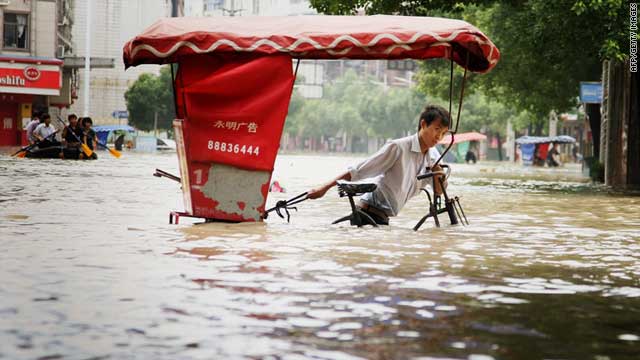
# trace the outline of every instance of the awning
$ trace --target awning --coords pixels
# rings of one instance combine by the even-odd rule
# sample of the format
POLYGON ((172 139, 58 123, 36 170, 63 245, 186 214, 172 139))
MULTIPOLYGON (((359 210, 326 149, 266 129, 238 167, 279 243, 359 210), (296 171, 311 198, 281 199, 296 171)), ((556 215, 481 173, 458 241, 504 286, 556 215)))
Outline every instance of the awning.
POLYGON ((444 18, 376 15, 372 16, 319 16, 263 17, 251 16, 233 17, 165 18, 158 21, 124 45, 123 58, 126 68, 142 64, 162 64, 176 62, 179 57, 196 54, 235 54, 270 55, 286 53, 294 58, 309 59, 408 59, 451 58, 461 66, 465 67, 467 53, 469 57, 468 69, 475 72, 486 72, 492 69, 499 60, 500 52, 490 39, 475 27, 464 21, 444 18))
POLYGON ((577 141, 573 137, 566 135, 561 135, 559 136, 550 137, 532 136, 524 136, 519 138, 514 141, 518 144, 530 144, 553 143, 574 143, 577 141))
MULTIPOLYGON (((469 132, 465 133, 455 134, 454 139, 454 144, 470 141, 475 141, 486 140, 487 136, 483 134, 476 132, 469 132)), ((451 134, 447 134, 438 144, 450 144, 451 140, 451 134)))
POLYGON ((128 125, 102 125, 100 126, 93 126, 92 128, 97 134, 98 140, 102 143, 106 143, 111 132, 119 130, 121 131, 134 132, 138 130, 128 125))
POLYGON ((109 132, 117 130, 122 130, 130 132, 134 132, 138 130, 128 125, 102 125, 100 126, 93 126, 92 129, 96 132, 109 132))

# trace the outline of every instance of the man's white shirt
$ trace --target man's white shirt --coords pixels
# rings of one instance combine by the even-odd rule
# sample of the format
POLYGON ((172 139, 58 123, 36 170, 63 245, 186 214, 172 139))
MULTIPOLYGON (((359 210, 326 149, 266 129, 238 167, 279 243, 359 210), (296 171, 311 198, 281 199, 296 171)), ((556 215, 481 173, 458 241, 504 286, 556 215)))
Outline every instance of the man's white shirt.
POLYGON ((47 127, 45 123, 42 123, 38 125, 34 131, 34 135, 36 134, 42 138, 45 138, 49 136, 53 133, 55 132, 55 128, 51 125, 48 126, 47 127))
POLYGON ((351 181, 357 181, 371 178, 377 183, 377 189, 372 193, 368 193, 362 196, 361 200, 384 211, 390 216, 396 216, 405 205, 409 199, 419 193, 420 189, 432 183, 430 178, 417 181, 416 177, 426 171, 425 167, 433 165, 441 153, 433 146, 425 155, 421 152, 418 134, 389 141, 380 150, 370 157, 357 165, 348 169, 351 175, 351 181))

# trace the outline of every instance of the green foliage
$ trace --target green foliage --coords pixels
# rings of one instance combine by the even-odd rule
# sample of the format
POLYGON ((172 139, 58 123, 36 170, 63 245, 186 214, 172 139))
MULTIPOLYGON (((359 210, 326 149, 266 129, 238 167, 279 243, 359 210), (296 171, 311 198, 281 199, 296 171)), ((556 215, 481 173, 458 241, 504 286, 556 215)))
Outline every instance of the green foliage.
POLYGON ((575 107, 580 81, 596 81, 600 78, 601 68, 600 50, 606 40, 601 29, 605 20, 576 14, 573 10, 574 2, 569 0, 550 2, 539 0, 531 0, 523 4, 513 5, 499 3, 481 8, 468 7, 470 16, 481 21, 477 25, 484 29, 501 50, 501 61, 494 71, 487 76, 478 78, 481 86, 506 103, 523 110, 528 110, 536 116, 537 121, 545 121, 547 114, 552 110, 559 112, 567 111, 575 107))
POLYGON ((326 85, 324 89, 324 97, 320 99, 305 99, 296 92, 293 94, 284 131, 292 135, 300 135, 308 137, 332 137, 339 136, 344 133, 350 136, 367 136, 383 138, 393 138, 400 137, 417 130, 417 119, 420 112, 425 105, 424 96, 414 90, 403 88, 392 88, 385 92, 383 85, 377 83, 370 79, 361 79, 352 71, 348 71, 344 77, 338 79, 332 84, 326 85))
MULTIPOLYGON (((489 74, 480 76, 471 75, 464 91, 469 94, 479 89, 510 107, 526 113, 538 128, 544 123, 550 111, 563 112, 575 107, 580 81, 598 81, 601 71, 601 59, 620 59, 629 54, 628 30, 629 26, 628 6, 623 0, 560 0, 460 1, 418 0, 398 1, 376 0, 312 0, 311 4, 319 11, 328 14, 352 14, 357 9, 365 9, 367 14, 395 14, 425 16, 439 16, 461 18, 475 25, 491 38, 501 51, 501 59, 496 68, 489 74)), ((448 99, 449 77, 448 61, 428 61, 417 76, 420 91, 448 99)), ((461 72, 456 72, 454 78, 454 89, 459 90, 461 72)))
MULTIPOLYGON (((417 89, 399 88, 390 88, 385 91, 384 86, 369 79, 359 78, 354 71, 350 71, 333 83, 325 86, 323 99, 306 99, 296 92, 292 95, 284 131, 293 136, 299 135, 307 137, 336 137, 345 133, 350 136, 365 136, 385 139, 402 137, 417 131, 418 117, 427 104, 433 104, 449 108, 449 100, 442 100, 442 91, 432 91, 429 87, 423 92, 417 89)), ((486 95, 481 90, 465 97, 458 130, 462 132, 473 131, 482 131, 489 134, 506 136, 506 123, 510 120, 515 130, 526 128, 534 119, 533 115, 525 111, 520 111, 486 95)), ((454 101, 452 116, 456 119, 458 104, 454 101)))
POLYGON ((464 4, 483 4, 492 2, 486 0, 464 1, 428 0, 415 0, 401 1, 379 0, 310 0, 311 6, 323 14, 347 15, 354 15, 358 9, 364 9, 367 14, 394 14, 412 16, 435 16, 443 10, 455 12, 464 9, 464 4))
POLYGON ((125 93, 125 97, 128 113, 129 111, 129 123, 134 126, 142 130, 153 130, 155 112, 158 112, 158 129, 171 129, 172 123, 175 116, 173 92, 170 68, 167 66, 162 68, 159 75, 146 73, 139 76, 137 80, 129 87, 125 93))
MULTIPOLYGON (((506 126, 509 120, 515 130, 521 130, 527 127, 534 117, 530 113, 512 108, 483 93, 478 92, 467 97, 464 102, 460 119, 459 132, 478 131, 482 131, 488 134, 499 135, 504 139, 506 132, 506 126)), ((452 117, 456 117, 457 106, 454 106, 452 117)))

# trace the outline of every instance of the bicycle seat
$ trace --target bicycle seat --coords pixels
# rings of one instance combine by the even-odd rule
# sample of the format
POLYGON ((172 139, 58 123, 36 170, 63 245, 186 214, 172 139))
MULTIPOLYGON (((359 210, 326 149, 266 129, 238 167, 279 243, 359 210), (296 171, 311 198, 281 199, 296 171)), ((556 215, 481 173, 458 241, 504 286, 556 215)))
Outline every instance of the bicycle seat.
POLYGON ((338 180, 337 183, 338 188, 340 197, 349 196, 355 196, 374 191, 378 186, 374 183, 367 183, 346 181, 342 180, 338 180))

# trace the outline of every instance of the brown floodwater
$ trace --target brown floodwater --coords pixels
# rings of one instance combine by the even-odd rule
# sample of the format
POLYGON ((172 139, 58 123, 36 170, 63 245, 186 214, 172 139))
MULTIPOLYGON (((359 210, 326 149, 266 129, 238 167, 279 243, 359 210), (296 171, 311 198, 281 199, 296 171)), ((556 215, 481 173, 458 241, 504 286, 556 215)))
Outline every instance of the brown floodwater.
MULTIPOLYGON (((501 164, 454 165, 449 190, 460 197, 471 225, 436 228, 429 221, 417 233, 411 229, 426 212, 426 198, 416 196, 388 227, 376 228, 329 224, 348 212, 348 203, 333 191, 321 200, 302 202, 288 224, 274 214, 263 223, 222 224, 218 223, 197 224, 183 217, 179 226, 167 224, 169 210, 183 210, 179 184, 151 176, 156 167, 177 174, 176 154, 126 154, 117 160, 102 152, 98 161, 16 159, 0 154, 0 359, 396 359, 640 359, 640 196, 636 193, 613 192, 604 187, 590 184, 575 165, 560 169, 533 169, 501 164)), ((338 173, 361 158, 332 156, 283 155, 278 158, 274 176, 287 190, 287 194, 270 194, 268 205, 302 192, 338 173)))

